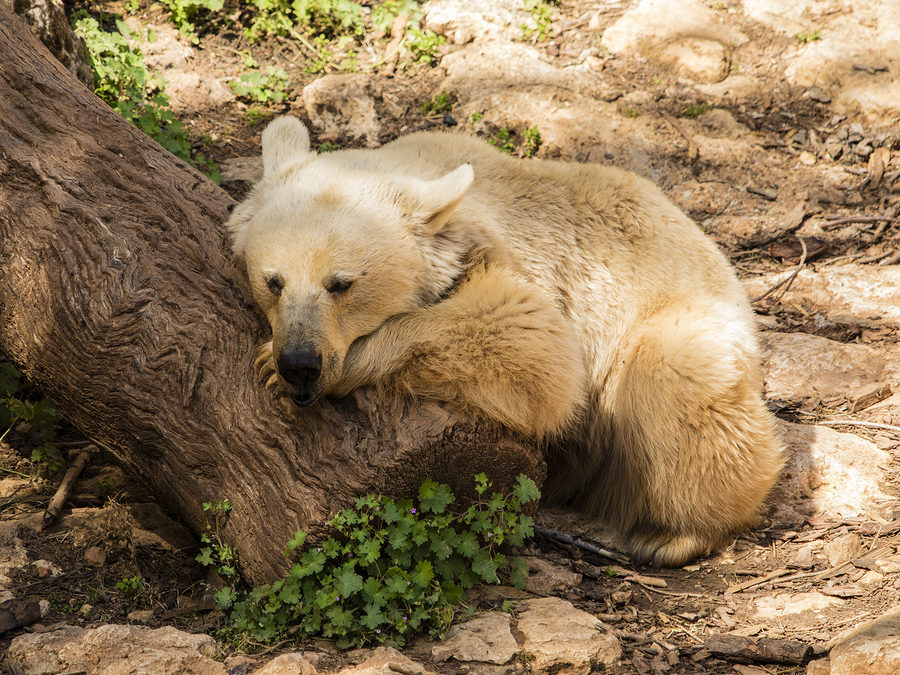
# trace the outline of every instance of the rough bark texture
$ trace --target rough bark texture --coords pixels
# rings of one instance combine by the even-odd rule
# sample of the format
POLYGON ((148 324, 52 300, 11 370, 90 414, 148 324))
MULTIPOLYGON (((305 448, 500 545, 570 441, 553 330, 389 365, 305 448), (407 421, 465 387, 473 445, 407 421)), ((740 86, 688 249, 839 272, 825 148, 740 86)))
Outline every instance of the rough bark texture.
POLYGON ((363 493, 412 494, 426 476, 448 483, 459 493, 471 492, 474 474, 483 470, 501 487, 522 471, 540 481, 544 470, 539 451, 496 426, 471 421, 438 404, 379 398, 369 390, 302 410, 271 398, 255 381, 251 359, 266 330, 242 277, 228 255, 223 225, 231 199, 206 178, 156 145, 111 111, 56 61, 18 19, 0 10, 0 346, 91 440, 113 451, 194 529, 203 530, 202 501, 228 497, 235 508, 224 532, 237 547, 247 574, 254 583, 270 580, 286 566, 281 547, 298 526, 316 533, 329 513, 363 493))

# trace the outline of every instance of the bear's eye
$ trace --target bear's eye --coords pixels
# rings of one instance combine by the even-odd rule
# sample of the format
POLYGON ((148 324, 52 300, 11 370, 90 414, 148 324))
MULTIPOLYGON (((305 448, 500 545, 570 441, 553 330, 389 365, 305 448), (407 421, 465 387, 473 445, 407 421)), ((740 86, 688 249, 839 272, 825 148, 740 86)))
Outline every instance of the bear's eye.
POLYGON ((327 291, 332 294, 341 294, 346 292, 352 285, 354 281, 345 279, 335 278, 330 281, 326 286, 327 291))
POLYGON ((271 293, 276 296, 279 296, 284 286, 284 281, 280 274, 272 274, 266 277, 266 284, 271 293))

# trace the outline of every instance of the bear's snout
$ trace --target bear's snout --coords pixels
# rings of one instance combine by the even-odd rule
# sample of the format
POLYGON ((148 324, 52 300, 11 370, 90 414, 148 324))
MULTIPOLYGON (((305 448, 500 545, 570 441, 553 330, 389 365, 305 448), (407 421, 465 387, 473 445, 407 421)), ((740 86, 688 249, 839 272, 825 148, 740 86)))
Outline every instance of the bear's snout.
POLYGON ((322 355, 312 343, 306 343, 284 349, 278 356, 276 363, 279 373, 285 381, 296 389, 293 399, 297 404, 304 407, 313 403, 317 397, 317 384, 322 371, 322 355))

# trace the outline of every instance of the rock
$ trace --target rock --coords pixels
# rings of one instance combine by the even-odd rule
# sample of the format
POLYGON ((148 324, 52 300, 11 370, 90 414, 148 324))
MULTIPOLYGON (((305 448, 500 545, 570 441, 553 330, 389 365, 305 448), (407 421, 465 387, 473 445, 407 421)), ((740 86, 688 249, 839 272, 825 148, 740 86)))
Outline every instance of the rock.
POLYGON ((823 548, 823 553, 832 567, 848 561, 860 554, 861 550, 861 544, 859 536, 854 533, 848 533, 826 543, 823 548))
POLYGON ((316 675, 317 670, 302 653, 290 653, 283 654, 273 659, 258 669, 253 671, 253 675, 316 675))
POLYGON ((7 654, 7 664, 14 673, 41 673, 88 672, 94 675, 118 675, 122 673, 180 673, 202 675, 227 675, 225 668, 211 657, 216 653, 215 641, 211 636, 189 634, 170 627, 156 629, 140 626, 109 624, 94 629, 66 626, 53 632, 27 634, 16 637, 10 644, 7 654))
POLYGON ((503 39, 512 41, 521 36, 520 26, 530 15, 524 11, 522 3, 517 0, 493 0, 489 3, 474 3, 467 0, 432 0, 421 6, 424 17, 424 27, 446 37, 453 44, 462 45, 474 40, 483 41, 503 39))
POLYGON ((395 675, 399 673, 421 675, 436 675, 427 669, 421 664, 405 656, 395 649, 391 647, 382 646, 372 651, 370 655, 363 661, 359 665, 341 670, 337 675, 395 675))
POLYGON ((242 184, 251 185, 258 181, 263 175, 262 160, 260 156, 253 157, 238 157, 225 159, 219 164, 219 168, 223 183, 242 184))
POLYGON ((633 52, 645 55, 647 51, 683 38, 696 38, 720 43, 729 47, 736 47, 746 42, 746 37, 738 31, 722 23, 718 15, 705 3, 695 0, 641 0, 636 7, 627 11, 603 33, 602 43, 613 52, 633 52))
POLYGON ((598 620, 586 612, 577 609, 570 603, 561 599, 552 597, 528 601, 518 621, 518 630, 524 635, 523 650, 534 657, 532 667, 534 672, 545 672, 549 670, 566 675, 575 674, 587 674, 593 669, 609 668, 621 658, 621 647, 615 637, 601 631, 598 620))
POLYGON ((84 562, 88 565, 96 567, 101 567, 106 564, 107 556, 106 552, 102 548, 95 546, 91 546, 84 552, 84 562))
POLYGON ((303 97, 306 113, 315 132, 319 134, 325 134, 355 142, 363 142, 369 147, 377 147, 381 126, 375 109, 376 83, 371 76, 363 74, 331 74, 319 78, 303 88, 303 97))
POLYGON ((831 675, 853 675, 857 673, 866 673, 866 675, 896 675, 900 670, 900 607, 896 607, 875 620, 866 622, 835 641, 830 652, 831 675))
POLYGON ((777 422, 788 452, 788 458, 781 477, 773 490, 771 501, 775 506, 773 517, 777 522, 788 523, 801 522, 813 514, 828 514, 842 518, 863 515, 880 518, 888 496, 880 489, 885 470, 881 468, 888 465, 889 455, 867 440, 853 434, 841 433, 827 427, 777 422))
POLYGON ((830 675, 831 670, 830 659, 826 658, 812 661, 808 664, 804 675, 830 675))
POLYGON ((804 593, 780 593, 776 595, 760 597, 753 600, 754 618, 758 620, 769 622, 775 622, 797 628, 811 628, 819 622, 821 611, 826 608, 847 602, 837 597, 827 596, 818 592, 806 592, 804 593))
POLYGON ((463 662, 473 661, 500 664, 508 663, 520 648, 510 629, 510 616, 495 612, 488 612, 462 624, 452 625, 444 641, 432 647, 432 656, 437 661, 445 661, 451 658, 463 662))
POLYGON ((765 389, 768 397, 778 400, 801 403, 807 400, 819 401, 830 398, 843 398, 854 399, 887 380, 900 379, 896 373, 897 363, 882 351, 866 345, 851 343, 844 343, 805 333, 782 333, 766 332, 761 335, 765 378, 765 389))
POLYGON ((61 63, 93 92, 94 86, 93 72, 87 60, 87 50, 82 40, 76 36, 68 20, 62 0, 0 0, 0 8, 21 16, 35 34, 61 63))
POLYGON ((188 71, 177 69, 164 71, 164 76, 166 83, 164 91, 169 98, 170 107, 177 112, 195 112, 199 110, 207 110, 235 100, 235 94, 221 81, 212 74, 199 71, 188 71))
POLYGON ((527 590, 538 595, 551 595, 557 592, 562 592, 570 590, 579 585, 582 580, 582 575, 538 557, 525 557, 529 571, 527 583, 527 590))
POLYGON ((728 49, 721 43, 711 39, 692 37, 684 37, 670 42, 648 53, 650 59, 668 68, 680 76, 700 83, 715 83, 724 80, 729 74, 731 60, 728 49))
POLYGON ((61 570, 53 563, 49 561, 41 559, 33 562, 32 564, 35 569, 39 578, 55 577, 61 574, 61 570))
MULTIPOLYGON (((791 287, 784 297, 783 303, 803 303, 808 310, 821 312, 830 319, 841 318, 845 321, 850 317, 860 320, 879 321, 888 326, 900 328, 900 265, 887 265, 883 266, 848 264, 847 265, 822 267, 817 270, 809 268, 800 270, 791 287)), ((784 272, 747 279, 744 285, 749 297, 757 297, 783 277, 784 272)))
POLYGON ((884 580, 884 575, 874 570, 867 570, 858 581, 859 584, 864 587, 869 587, 880 586, 884 580))
POLYGON ((136 623, 145 624, 150 623, 154 617, 154 612, 151 610, 134 610, 129 612, 127 616, 128 621, 136 623))

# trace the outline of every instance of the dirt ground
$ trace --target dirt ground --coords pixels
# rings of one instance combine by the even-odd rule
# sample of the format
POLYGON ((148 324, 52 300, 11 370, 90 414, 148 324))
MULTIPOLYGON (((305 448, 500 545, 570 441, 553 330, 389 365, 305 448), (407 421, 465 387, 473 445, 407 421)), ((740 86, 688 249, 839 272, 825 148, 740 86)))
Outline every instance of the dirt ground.
MULTIPOLYGON (((821 655, 840 633, 897 605, 900 595, 899 404, 873 414, 871 407, 898 392, 899 323, 875 313, 854 313, 803 293, 802 278, 851 265, 864 279, 862 288, 879 297, 882 272, 900 264, 900 111, 841 100, 841 86, 800 85, 786 74, 807 47, 789 31, 750 16, 749 4, 731 0, 707 5, 728 29, 744 36, 729 47, 728 77, 722 82, 699 82, 650 49, 610 51, 599 38, 638 3, 563 1, 553 8, 553 28, 547 40, 523 40, 516 25, 477 54, 472 45, 446 42, 435 65, 399 66, 387 74, 367 73, 374 83, 378 143, 433 125, 490 136, 505 127, 520 135, 531 125, 539 128, 543 142, 536 157, 611 163, 651 178, 721 245, 756 298, 798 268, 797 289, 780 288, 755 301, 767 346, 768 400, 792 439, 797 427, 824 421, 826 433, 865 439, 878 453, 877 497, 855 512, 830 510, 816 502, 817 482, 807 476, 801 490, 788 474, 773 497, 765 520, 726 549, 678 570, 625 567, 629 575, 609 573, 610 560, 547 536, 537 536, 528 552, 584 575, 581 583, 555 593, 600 618, 619 637, 625 652, 616 673, 801 673, 806 666, 726 657, 709 650, 710 635, 726 634, 800 641, 821 655), (849 381, 855 374, 835 369, 836 386, 774 390, 779 353, 792 354, 784 335, 825 337, 835 349, 864 347, 874 361, 854 362, 865 382, 849 381), (526 49, 551 71, 516 70, 517 51, 493 81, 488 77, 496 44, 526 49), (447 114, 423 114, 422 105, 446 90, 453 106, 447 114), (854 419, 870 426, 832 423, 854 419)), ((50 610, 40 625, 142 621, 194 631, 214 631, 218 618, 202 595, 206 573, 195 561, 196 539, 161 513, 136 477, 125 476, 105 454, 93 454, 63 517, 49 530, 20 529, 28 563, 9 572, 15 594, 49 600, 50 610), (104 563, 85 560, 91 546, 103 551, 104 563), (116 584, 138 576, 136 591, 122 591, 116 584), (136 610, 152 610, 149 617, 128 616, 136 610)), ((223 166, 224 187, 238 200, 250 183, 229 169, 234 158, 257 156, 264 120, 286 112, 309 120, 301 91, 316 78, 301 69, 310 55, 294 42, 276 38, 249 43, 235 27, 219 25, 203 33, 181 67, 222 83, 241 74, 245 49, 260 63, 282 66, 292 78, 285 103, 260 107, 237 99, 182 95, 178 113, 197 147, 223 166)), ((28 429, 18 429, 0 444, 0 512, 3 518, 37 524, 60 476, 45 477, 28 458, 38 440, 28 429)), ((611 547, 616 543, 570 514, 546 510, 539 523, 611 547)), ((827 28, 853 19, 849 8, 829 13, 822 3, 810 2, 796 20, 827 28)), ((165 36, 165 11, 143 3, 135 18, 165 36)), ((473 594, 477 607, 495 607, 518 596, 511 588, 473 594)), ((424 638, 408 652, 439 672, 463 672, 453 662, 433 663, 424 638)), ((348 146, 366 142, 323 131, 312 140, 348 146)), ((65 450, 83 449, 89 442, 72 429, 62 432, 65 450)), ((857 74, 882 77, 881 63, 860 60, 857 74)), ((834 367, 815 360, 797 363, 807 373, 834 367)), ((348 660, 323 643, 335 667, 348 660)), ((122 12, 120 3, 98 3, 106 12, 122 12)), ((0 635, 0 652, 19 632, 0 635)), ((507 671, 528 672, 524 659, 507 671)))

